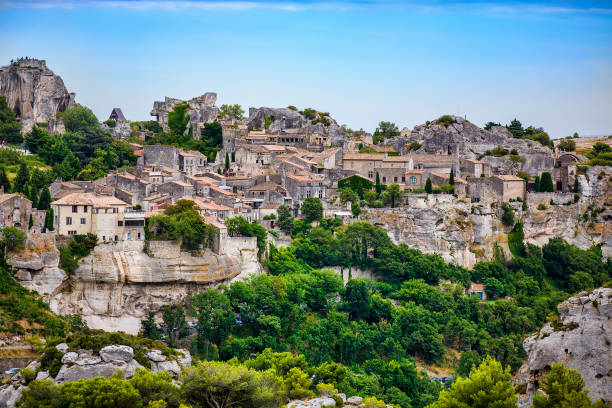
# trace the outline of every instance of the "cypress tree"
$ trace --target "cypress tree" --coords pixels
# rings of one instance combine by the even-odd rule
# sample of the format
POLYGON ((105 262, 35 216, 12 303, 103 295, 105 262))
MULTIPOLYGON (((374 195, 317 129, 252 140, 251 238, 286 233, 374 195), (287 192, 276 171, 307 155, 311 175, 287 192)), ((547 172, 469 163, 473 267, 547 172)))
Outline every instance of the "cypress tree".
POLYGON ((54 230, 53 221, 54 216, 53 215, 53 210, 54 209, 50 208, 46 210, 44 226, 43 232, 49 231, 53 231, 54 230))
POLYGON ((574 193, 579 193, 579 184, 577 176, 574 181, 574 183, 573 187, 574 193))
POLYGON ((29 182, 30 175, 26 164, 23 160, 20 164, 20 167, 15 180, 15 192, 23 193, 27 193, 27 185, 29 182))
POLYGON ((433 190, 432 185, 432 183, 429 177, 428 177, 425 184, 425 190, 427 194, 431 194, 433 190))
POLYGON ((32 214, 30 214, 29 219, 28 225, 28 229, 31 229, 33 226, 33 218, 32 214))
POLYGON ((534 186, 535 192, 540 192, 540 177, 538 176, 535 177, 534 186))
POLYGON ((37 208, 40 210, 46 210, 50 208, 51 197, 50 192, 48 187, 45 187, 42 192, 39 199, 37 208))
POLYGON ((225 170, 229 170, 230 166, 229 154, 226 151, 225 158, 225 170))
POLYGON ((38 193, 37 189, 34 185, 30 185, 28 197, 32 203, 32 208, 38 208, 38 201, 39 201, 38 197, 38 193))
POLYGON ((231 161, 234 162, 235 162, 235 151, 232 151, 231 156, 231 161))
POLYGON ((378 172, 376 172, 375 187, 375 189, 377 194, 380 195, 380 194, 382 190, 380 182, 380 177, 378 172))
POLYGON ((0 167, 0 186, 4 186, 4 192, 6 193, 10 193, 11 191, 11 184, 6 174, 6 172, 4 166, 0 167))
POLYGON ((543 192, 554 192, 554 187, 551 175, 549 172, 543 172, 541 176, 540 183, 540 190, 543 192))
POLYGON ((456 184, 455 183, 454 178, 454 170, 455 169, 451 168, 449 180, 449 184, 452 185, 456 184))

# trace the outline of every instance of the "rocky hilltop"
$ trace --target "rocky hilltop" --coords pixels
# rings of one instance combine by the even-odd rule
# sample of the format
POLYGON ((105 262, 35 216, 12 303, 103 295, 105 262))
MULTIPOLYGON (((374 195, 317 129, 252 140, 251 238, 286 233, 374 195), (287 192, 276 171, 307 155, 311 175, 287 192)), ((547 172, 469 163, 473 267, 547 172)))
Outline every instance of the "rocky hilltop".
POLYGON ((526 384, 525 393, 519 400, 519 406, 527 407, 531 405, 531 400, 538 391, 538 384, 545 378, 553 363, 560 362, 581 372, 591 400, 604 399, 608 404, 612 404, 612 288, 599 288, 590 293, 582 292, 562 303, 558 307, 560 318, 552 323, 548 323, 536 334, 526 339, 523 344, 528 356, 527 360, 520 369, 515 380, 515 384, 526 384))
POLYGON ((142 242, 128 241, 122 244, 101 244, 96 246, 91 254, 82 259, 73 276, 68 277, 59 266, 59 255, 53 234, 29 234, 26 251, 8 254, 8 262, 18 270, 16 276, 24 286, 45 295, 53 311, 59 314, 81 314, 91 328, 112 331, 120 330, 134 335, 140 330, 140 322, 149 310, 159 312, 163 307, 183 303, 187 296, 200 292, 205 288, 218 285, 236 278, 259 272, 256 243, 242 243, 241 247, 230 248, 223 256, 207 250, 198 257, 181 250, 178 244, 168 241, 152 241, 146 254, 142 242))
POLYGON ((327 140, 327 143, 336 146, 342 146, 345 138, 346 134, 334 119, 328 115, 320 112, 314 113, 315 117, 311 120, 298 111, 287 108, 278 108, 260 107, 260 108, 249 108, 249 116, 246 123, 250 129, 266 129, 266 116, 271 122, 267 128, 268 133, 275 134, 283 132, 288 134, 295 133, 310 135, 320 135, 327 140))
POLYGON ((152 110, 150 114, 156 117, 159 124, 165 132, 168 130, 168 114, 172 111, 175 106, 186 102, 189 107, 187 113, 190 118, 190 123, 193 128, 193 134, 195 138, 199 138, 202 126, 207 123, 217 120, 219 110, 215 105, 217 98, 217 94, 212 92, 207 92, 200 96, 191 99, 187 101, 175 98, 165 97, 164 101, 155 101, 152 110))
POLYGON ((17 119, 21 121, 23 133, 30 131, 34 124, 40 122, 47 123, 49 131, 59 131, 61 127, 56 115, 75 105, 74 98, 74 93, 69 93, 64 84, 62 78, 48 69, 44 60, 32 59, 21 59, 6 66, 0 68, 0 94, 5 96, 9 106, 15 112, 17 119))
POLYGON ((492 170, 498 174, 515 174, 519 171, 535 176, 554 167, 555 162, 553 152, 536 141, 513 138, 511 133, 504 126, 493 126, 489 132, 460 117, 453 116, 454 123, 448 124, 441 123, 437 120, 416 126, 411 130, 403 129, 401 136, 387 141, 399 152, 415 141, 422 146, 415 152, 427 154, 456 154, 460 159, 478 158, 482 161, 491 165, 492 170), (509 155, 499 157, 485 154, 499 146, 509 151, 516 150, 522 161, 513 160, 509 155))

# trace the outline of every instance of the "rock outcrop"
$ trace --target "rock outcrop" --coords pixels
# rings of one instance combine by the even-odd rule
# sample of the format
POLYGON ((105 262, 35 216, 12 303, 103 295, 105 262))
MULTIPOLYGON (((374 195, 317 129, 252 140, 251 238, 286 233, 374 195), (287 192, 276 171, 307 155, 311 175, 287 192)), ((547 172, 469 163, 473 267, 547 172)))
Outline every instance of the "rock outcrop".
POLYGON ((454 123, 447 125, 435 121, 415 126, 412 131, 402 130, 401 136, 387 141, 398 151, 402 151, 404 147, 413 142, 418 142, 422 146, 415 152, 431 154, 456 154, 459 159, 476 158, 482 156, 481 160, 491 165, 493 172, 499 174, 515 174, 519 171, 535 176, 554 167, 555 163, 553 152, 536 141, 513 138, 509 131, 504 126, 495 126, 489 131, 484 130, 462 118, 454 116, 454 123), (509 151, 516 150, 522 161, 513 160, 509 155, 499 157, 485 154, 499 146, 509 151))
MULTIPOLYGON (((354 396, 347 398, 344 393, 333 394, 333 398, 329 396, 325 396, 314 398, 307 400, 294 400, 287 403, 286 408, 330 408, 338 406, 353 407, 365 407, 362 397, 354 396), (342 400, 342 404, 337 404, 336 399, 339 401, 342 400)), ((386 408, 391 408, 393 407, 387 404, 386 408)))
POLYGON ((75 105, 74 94, 68 92, 61 77, 55 74, 47 68, 45 60, 31 59, 21 59, 7 66, 0 68, 0 94, 5 96, 9 105, 15 113, 22 126, 22 133, 30 131, 34 124, 40 122, 47 123, 49 131, 59 131, 62 127, 56 115, 75 105))
POLYGON ((582 292, 562 303, 558 307, 560 318, 553 327, 549 322, 536 334, 527 338, 523 344, 528 357, 514 380, 515 384, 526 384, 526 393, 520 397, 519 406, 529 407, 533 397, 538 391, 538 387, 554 363, 560 362, 568 367, 576 369, 582 374, 591 399, 602 399, 612 406, 612 288, 599 288, 590 293, 582 292))
MULTIPOLYGON (((406 205, 398 208, 368 208, 363 212, 370 222, 384 228, 395 244, 403 243, 427 253, 437 253, 447 261, 469 268, 481 260, 492 259, 493 245, 497 243, 509 254, 507 246, 507 234, 510 229, 501 223, 501 209, 457 199, 450 195, 426 195, 406 194, 406 205)), ((576 204, 573 194, 541 193, 528 193, 525 211, 521 202, 509 203, 513 206, 515 219, 522 219, 526 242, 541 246, 547 243, 550 238, 559 237, 583 249, 600 244, 604 257, 612 256, 612 210, 609 205, 612 194, 610 175, 601 176, 603 168, 593 167, 578 178, 582 181, 581 191, 587 191, 576 204), (595 218, 590 218, 592 213, 598 213, 595 218), (584 214, 588 214, 589 220, 584 220, 584 214), (551 199, 556 205, 550 204, 551 199)))
POLYGON ((186 101, 175 98, 165 97, 164 101, 155 101, 152 110, 150 114, 156 117, 159 124, 166 132, 168 129, 168 114, 173 111, 174 106, 187 102, 189 109, 187 113, 190 118, 190 124, 193 128, 193 132, 194 138, 199 139, 201 134, 201 130, 204 124, 212 122, 216 120, 220 111, 215 105, 217 98, 217 94, 212 92, 208 92, 198 97, 186 101))
MULTIPOLYGON (((150 365, 152 372, 167 371, 176 379, 184 367, 190 367, 192 360, 189 351, 182 349, 177 350, 178 356, 171 359, 164 355, 158 350, 152 349, 145 353, 145 360, 136 361, 133 348, 125 345, 109 345, 101 349, 97 355, 90 350, 70 350, 66 343, 62 343, 55 346, 63 355, 61 359, 62 366, 54 379, 47 371, 42 371, 40 363, 34 360, 26 367, 37 372, 36 379, 52 379, 57 385, 84 379, 89 379, 102 376, 108 378, 117 372, 122 371, 125 378, 128 379, 132 377, 138 368, 144 368, 143 364, 150 365), (150 354, 156 358, 149 358, 150 354)), ((0 388, 0 408, 11 408, 15 407, 27 386, 19 373, 12 377, 9 383, 0 388)))
POLYGON ((311 139, 316 140, 316 134, 327 140, 327 143, 338 147, 343 145, 346 134, 334 119, 327 115, 323 115, 329 121, 328 125, 317 121, 321 114, 317 113, 318 117, 311 121, 299 112, 288 108, 278 108, 260 107, 260 108, 249 108, 249 118, 245 121, 250 129, 266 129, 266 117, 271 121, 266 131, 272 134, 277 134, 281 133, 292 134, 301 134, 308 135, 311 139))
POLYGON ((144 251, 143 242, 131 241, 115 244, 98 244, 91 254, 83 258, 73 276, 69 277, 58 267, 59 253, 55 246, 55 238, 52 233, 44 234, 30 234, 24 251, 8 254, 8 260, 18 271, 17 276, 23 285, 44 295, 54 312, 61 314, 81 314, 91 328, 136 334, 140 328, 140 322, 149 311, 159 312, 165 306, 183 303, 186 297, 245 275, 259 272, 256 243, 252 240, 252 248, 235 248, 226 255, 220 255, 207 250, 196 256, 181 250, 177 243, 165 241, 151 241, 147 255, 144 251))

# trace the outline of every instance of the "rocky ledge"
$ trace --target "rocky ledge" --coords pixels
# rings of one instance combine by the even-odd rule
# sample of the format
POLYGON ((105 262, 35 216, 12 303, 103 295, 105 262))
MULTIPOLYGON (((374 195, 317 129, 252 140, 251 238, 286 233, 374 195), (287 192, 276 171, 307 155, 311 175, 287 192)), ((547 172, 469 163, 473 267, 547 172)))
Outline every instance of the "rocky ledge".
MULTIPOLYGON (((36 380, 50 379, 59 384, 98 377, 102 376, 108 378, 117 372, 121 370, 126 378, 131 378, 138 368, 145 368, 141 363, 151 367, 152 372, 167 371, 176 379, 183 368, 191 366, 192 360, 190 353, 184 349, 179 349, 177 358, 173 359, 163 355, 161 351, 153 349, 145 353, 145 359, 136 360, 132 347, 124 345, 109 345, 101 349, 97 354, 89 350, 71 350, 65 342, 56 346, 57 350, 63 354, 61 360, 62 366, 54 379, 48 371, 41 370, 41 364, 37 360, 30 363, 27 368, 36 372, 36 380)), ((23 377, 19 373, 11 378, 10 382, 0 389, 0 408, 14 408, 21 397, 23 391, 27 386, 23 377)))
MULTIPOLYGON (((286 406, 288 408, 321 408, 341 406, 365 408, 364 398, 358 396, 354 396, 347 398, 345 394, 339 393, 332 396, 324 396, 307 400, 294 400, 289 402, 286 406), (338 404, 340 400, 342 400, 342 404, 338 404)), ((393 407, 387 404, 386 408, 391 408, 393 407)))
POLYGON ((558 305, 559 319, 547 324, 536 334, 527 338, 523 344, 528 356, 527 360, 520 369, 514 381, 516 385, 525 384, 525 393, 520 397, 519 406, 530 407, 532 398, 539 390, 539 383, 545 378, 553 363, 560 362, 571 368, 577 369, 583 375, 591 400, 603 399, 608 405, 612 405, 612 288, 599 288, 590 293, 582 292, 558 305))

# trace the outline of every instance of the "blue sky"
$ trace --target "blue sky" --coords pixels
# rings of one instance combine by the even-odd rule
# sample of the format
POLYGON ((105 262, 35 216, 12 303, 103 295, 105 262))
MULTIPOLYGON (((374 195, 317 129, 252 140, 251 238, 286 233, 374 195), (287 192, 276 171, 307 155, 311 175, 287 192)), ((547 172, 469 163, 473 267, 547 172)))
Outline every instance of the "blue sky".
POLYGON ((77 102, 90 107, 103 120, 116 105, 130 120, 147 120, 154 101, 169 96, 187 99, 211 90, 218 93, 218 103, 240 103, 246 111, 251 106, 283 107, 291 104, 330 112, 339 123, 372 131, 380 120, 394 121, 400 128, 413 126, 447 113, 464 115, 479 126, 489 120, 505 123, 516 117, 524 123, 543 127, 555 138, 578 132, 585 135, 612 134, 612 1, 501 2, 451 1, 408 2, 390 1, 188 1, 0 0, 0 64, 5 65, 13 58, 27 55, 47 60, 47 66, 62 77, 69 90, 77 93, 77 102))

